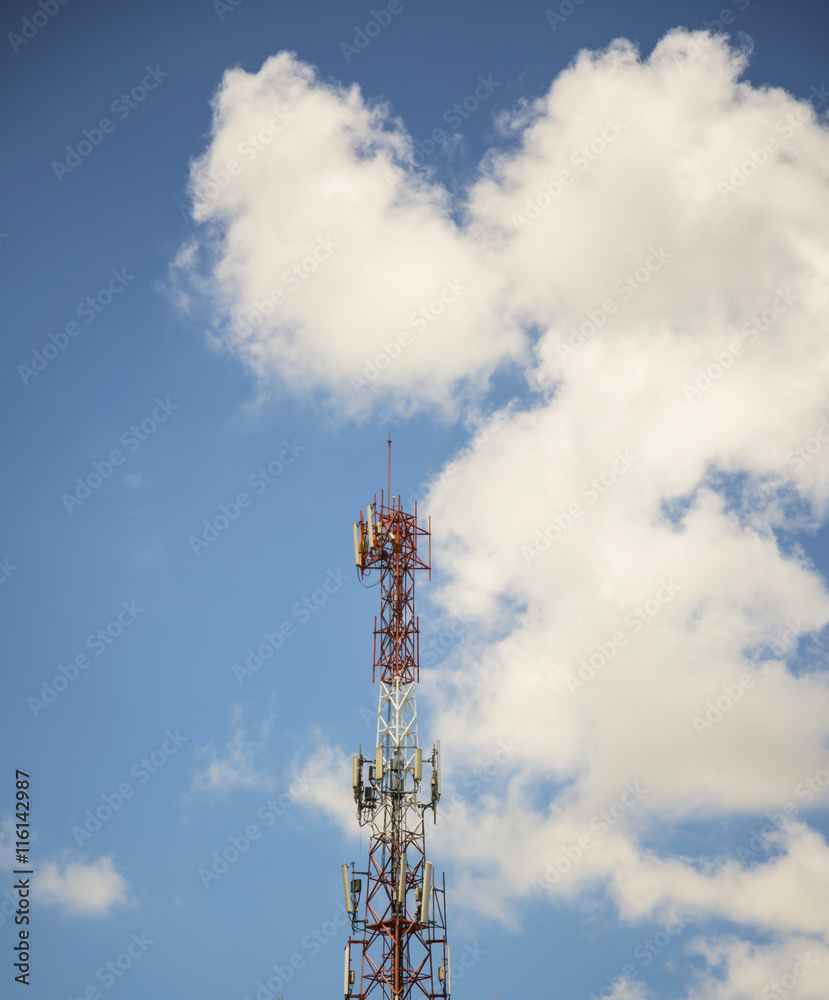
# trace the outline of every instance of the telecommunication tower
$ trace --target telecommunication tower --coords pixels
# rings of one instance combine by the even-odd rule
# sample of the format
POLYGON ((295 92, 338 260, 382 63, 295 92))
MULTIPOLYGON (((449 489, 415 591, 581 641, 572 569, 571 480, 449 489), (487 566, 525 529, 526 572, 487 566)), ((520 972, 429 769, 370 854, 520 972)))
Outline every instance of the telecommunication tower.
POLYGON ((426 761, 418 744, 415 685, 419 680, 419 625, 415 610, 415 571, 431 569, 430 528, 418 525, 416 501, 413 514, 404 511, 400 497, 390 495, 390 440, 388 486, 353 526, 355 563, 363 579, 378 572, 382 607, 374 628, 373 681, 380 681, 376 750, 372 757, 354 756, 352 783, 359 825, 371 827, 368 867, 363 873, 342 865, 345 902, 353 926, 345 950, 344 993, 346 1000, 409 1000, 413 998, 447 999, 450 994, 450 969, 445 916, 445 878, 439 888, 425 853, 424 816, 431 809, 434 818, 440 795, 440 745, 438 740, 426 761), (428 799, 424 798, 424 764, 429 768, 428 799), (418 542, 429 544, 426 561, 418 552, 418 542))

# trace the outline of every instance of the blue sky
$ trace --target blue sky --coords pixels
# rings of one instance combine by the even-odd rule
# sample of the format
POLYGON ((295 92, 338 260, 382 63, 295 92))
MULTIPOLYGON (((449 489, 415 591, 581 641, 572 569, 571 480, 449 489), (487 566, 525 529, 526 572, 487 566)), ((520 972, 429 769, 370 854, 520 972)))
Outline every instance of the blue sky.
MULTIPOLYGON (((41 7, 12 0, 3 6, 3 275, 4 541, 3 822, 11 821, 15 767, 32 774, 32 997, 189 996, 253 1000, 258 982, 299 956, 283 994, 296 1000, 339 989, 343 952, 339 864, 366 857, 367 843, 350 824, 342 758, 374 740, 371 631, 378 600, 353 575, 350 522, 385 482, 385 440, 393 436, 392 491, 419 498, 436 522, 433 583, 418 582, 424 644, 432 643, 421 706, 421 743, 442 738, 458 816, 435 835, 435 865, 446 872, 452 956, 476 956, 452 978, 459 997, 591 996, 632 965, 621 999, 758 995, 807 940, 823 950, 829 927, 751 918, 751 893, 738 909, 666 879, 647 889, 626 848, 693 867, 736 850, 791 796, 802 806, 803 844, 765 840, 745 870, 813 850, 816 885, 826 877, 826 812, 793 790, 828 760, 822 632, 828 619, 825 454, 787 464, 806 517, 767 499, 729 534, 715 504, 761 489, 790 450, 815 439, 827 400, 808 320, 781 307, 766 324, 780 349, 734 388, 724 403, 669 442, 613 435, 630 412, 648 429, 668 419, 658 395, 669 330, 689 374, 720 346, 711 333, 771 305, 779 286, 805 279, 768 235, 798 231, 803 256, 820 260, 826 10, 818 3, 483 3, 399 0, 381 30, 357 51, 354 32, 373 21, 371 4, 44 2, 49 17, 23 45, 17 35, 41 7), (702 204, 632 191, 661 183, 658 153, 617 166, 618 192, 600 160, 584 179, 584 200, 507 262, 476 252, 496 227, 494 199, 520 190, 505 219, 539 190, 527 165, 578 145, 559 123, 570 114, 588 139, 660 91, 659 77, 619 78, 619 106, 596 109, 616 85, 578 69, 545 112, 529 111, 581 52, 629 38, 645 61, 670 28, 702 31, 725 11, 733 45, 748 49, 746 119, 695 118, 675 144, 666 114, 664 148, 677 178, 701 162, 679 148, 702 120, 712 172, 706 195, 732 209, 744 192, 715 190, 762 140, 749 130, 812 102, 793 154, 777 129, 780 176, 748 170, 741 183, 757 214, 712 222, 686 286, 665 264, 665 297, 630 318, 640 333, 603 367, 591 343, 570 369, 555 370, 543 337, 564 336, 627 268, 643 267, 664 216, 703 212, 702 204), (719 743, 699 787, 683 755, 635 714, 602 728, 617 693, 590 680, 597 710, 574 722, 544 671, 561 678, 616 631, 631 598, 647 601, 669 569, 654 557, 652 583, 589 582, 579 574, 593 556, 570 532, 558 561, 541 545, 517 562, 526 578, 497 554, 498 539, 521 521, 514 553, 567 506, 628 444, 639 457, 629 476, 609 470, 594 541, 608 555, 638 500, 633 475, 660 454, 653 496, 679 504, 706 538, 691 555, 643 513, 629 540, 667 552, 689 605, 668 604, 641 657, 671 664, 713 607, 712 632, 687 664, 688 718, 708 697, 694 686, 694 663, 727 662, 714 694, 781 642, 780 710, 719 743), (647 818, 630 806, 631 837, 573 886, 532 890, 583 820, 616 803, 641 773, 613 769, 628 759, 673 759, 674 791, 649 790, 647 818), (472 279, 427 350, 402 361, 365 397, 352 388, 369 355, 361 331, 392 317, 400 294, 407 314, 468 266, 472 279), (313 102, 220 198, 204 186, 243 130, 246 102, 289 107, 299 79, 313 102), (328 237, 343 244, 289 303, 288 336, 266 320, 241 347, 227 335, 274 275, 328 237), (331 157, 366 221, 324 214, 307 181, 331 157), (373 162, 412 198, 405 220, 367 199, 360 170, 373 162), (226 873, 205 885, 198 872, 253 824, 259 834, 226 873), (284 645, 250 678, 232 668, 286 622, 284 645), (97 976, 137 935, 153 941, 112 984, 97 976), (326 137, 345 108, 366 144, 359 154, 326 137), (492 762, 502 739, 521 745, 516 759, 478 787, 469 777, 492 762), (502 731, 495 724, 500 661, 516 672, 502 731), (710 583, 733 570, 761 595, 727 598, 710 583), (89 837, 72 835, 113 794, 120 805, 89 837), (297 56, 249 92, 244 88, 278 52, 297 56), (770 747, 791 766, 760 789, 770 747), (375 117, 349 106, 339 86, 356 84, 375 117), (717 758, 745 763, 753 779, 736 773, 719 782, 717 758), (578 594, 564 622, 543 601, 578 594), (641 207, 641 232, 615 209, 628 200, 641 207), (42 692, 63 667, 68 680, 48 704, 42 692), (221 87, 228 118, 214 123, 210 103, 221 87), (576 802, 586 812, 567 826, 550 826, 576 802), (574 486, 559 496, 550 485, 565 466, 574 486), (212 538, 203 525, 231 510, 232 520, 212 538), (631 356, 630 394, 612 379, 631 356), (594 621, 589 608, 613 594, 613 608, 594 621), (567 303, 568 288, 594 282, 583 298, 567 303), (527 721, 519 699, 546 710, 527 721), (309 795, 292 783, 298 773, 315 783, 309 795), (627 250, 622 268, 608 257, 615 244, 627 250), (576 400, 558 425, 557 399, 576 400), (728 248, 719 266, 704 244, 728 248), (552 422, 529 432, 546 405, 552 422), (374 225, 389 243, 370 250, 374 225)), ((14 926, 2 907, 3 977, 12 990, 14 926)), ((775 882, 758 894, 781 893, 793 910, 809 904, 775 882)), ((677 94, 678 122, 694 102, 692 87, 677 94)), ((641 677, 642 697, 655 696, 661 682, 641 677)), ((809 997, 819 973, 796 981, 809 997)))

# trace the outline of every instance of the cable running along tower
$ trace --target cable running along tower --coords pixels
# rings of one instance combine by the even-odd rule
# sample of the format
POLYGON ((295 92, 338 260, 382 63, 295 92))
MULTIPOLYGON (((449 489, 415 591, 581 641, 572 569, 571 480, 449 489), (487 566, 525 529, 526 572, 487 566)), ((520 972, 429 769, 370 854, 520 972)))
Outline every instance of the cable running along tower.
POLYGON ((415 611, 415 571, 430 570, 430 529, 417 524, 417 503, 413 514, 404 511, 400 498, 390 496, 390 466, 391 444, 389 440, 389 476, 387 486, 353 525, 355 562, 362 578, 379 572, 381 604, 379 622, 375 617, 373 675, 380 683, 376 750, 372 757, 354 756, 352 782, 359 824, 370 827, 368 871, 354 872, 354 865, 342 867, 346 907, 353 925, 345 953, 344 993, 346 1000, 404 1000, 448 998, 450 994, 449 950, 446 939, 445 879, 439 889, 425 855, 424 816, 431 809, 434 818, 440 795, 440 745, 438 740, 426 761, 418 744, 415 686, 419 679, 419 626, 415 611), (426 561, 418 552, 418 544, 428 544, 426 561), (424 764, 429 768, 428 786, 424 780, 424 764))

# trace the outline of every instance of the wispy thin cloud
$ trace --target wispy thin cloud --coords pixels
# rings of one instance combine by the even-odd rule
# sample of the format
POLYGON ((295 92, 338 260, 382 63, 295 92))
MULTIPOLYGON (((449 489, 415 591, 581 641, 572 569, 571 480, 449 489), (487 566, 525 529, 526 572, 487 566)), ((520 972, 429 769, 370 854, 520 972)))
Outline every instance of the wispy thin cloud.
POLYGON ((214 793, 225 793, 242 788, 269 790, 275 786, 275 777, 259 764, 270 738, 272 719, 268 718, 250 735, 242 723, 244 711, 240 706, 234 706, 232 717, 233 735, 220 752, 212 741, 196 750, 196 756, 208 758, 206 765, 194 775, 189 794, 201 792, 214 793))

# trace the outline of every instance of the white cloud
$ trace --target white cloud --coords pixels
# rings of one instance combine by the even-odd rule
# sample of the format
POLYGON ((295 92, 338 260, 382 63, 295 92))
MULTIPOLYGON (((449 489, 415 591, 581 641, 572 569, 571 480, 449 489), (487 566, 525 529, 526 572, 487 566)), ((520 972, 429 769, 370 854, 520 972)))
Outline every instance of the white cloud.
POLYGON ((72 859, 65 853, 52 860, 46 861, 39 865, 33 882, 34 898, 48 905, 56 905, 71 915, 106 916, 113 906, 127 904, 129 884, 113 865, 112 856, 105 856, 92 863, 72 859))
MULTIPOLYGON (((591 846, 543 892, 574 900, 604 885, 626 921, 653 919, 678 906, 701 921, 718 917, 781 937, 779 955, 742 941, 702 955, 731 969, 721 997, 740 996, 742 955, 766 975, 807 935, 828 936, 829 848, 809 823, 802 783, 828 765, 829 691, 820 655, 804 662, 797 641, 818 638, 829 622, 826 582, 796 549, 786 551, 773 530, 820 526, 829 507, 829 464, 824 443, 829 374, 824 327, 829 287, 828 131, 813 109, 779 89, 740 82, 747 57, 719 38, 676 30, 644 60, 627 41, 577 58, 543 97, 500 122, 514 141, 490 153, 465 205, 454 210, 440 185, 404 170, 410 140, 385 109, 318 80, 308 66, 284 52, 253 75, 231 70, 218 93, 212 144, 192 171, 197 215, 208 233, 178 264, 199 286, 198 260, 210 260, 223 314, 233 323, 278 285, 284 299, 233 346, 256 373, 324 394, 342 414, 362 416, 373 406, 472 411, 483 404, 487 376, 498 366, 520 362, 530 384, 521 408, 506 410, 500 432, 476 440, 435 482, 430 496, 440 609, 473 620, 476 637, 453 668, 425 678, 447 764, 458 775, 490 758, 498 739, 517 741, 523 751, 479 800, 463 800, 434 839, 460 866, 465 903, 514 922, 522 898, 586 835, 591 846), (797 819, 767 838, 776 851, 746 864, 671 854, 670 833, 687 823, 758 816, 792 802, 797 819), (467 287, 363 392, 349 379, 449 277, 467 287), (275 107, 295 117, 219 191, 208 187, 275 107), (330 236, 339 245, 292 293, 276 278, 330 236), (648 790, 617 815, 628 785, 648 790)), ((325 747, 315 761, 329 777, 339 756, 325 747)), ((346 807, 338 798, 332 813, 345 824, 346 807)))
POLYGON ((124 476, 123 482, 131 489, 136 489, 145 484, 146 480, 144 473, 139 471, 140 472, 131 473, 124 476))
POLYGON ((827 763, 829 690, 822 671, 794 675, 783 663, 801 635, 816 635, 829 621, 829 600, 823 580, 804 560, 783 554, 770 526, 798 523, 803 514, 785 506, 794 494, 819 519, 829 499, 829 463, 797 461, 791 451, 819 427, 829 387, 820 314, 826 297, 825 184, 818 167, 827 136, 810 111, 783 93, 733 82, 744 60, 716 41, 681 71, 674 63, 691 41, 674 32, 644 64, 622 43, 599 57, 583 54, 523 121, 522 149, 493 160, 492 174, 472 195, 473 210, 506 233, 509 220, 567 161, 603 110, 628 126, 551 208, 517 231, 507 258, 527 307, 546 328, 537 348, 541 401, 452 468, 431 494, 435 549, 448 575, 438 598, 443 605, 507 634, 481 643, 454 675, 444 675, 436 730, 445 733, 446 759, 474 765, 495 738, 523 737, 523 763, 510 813, 460 815, 451 838, 456 849, 470 837, 503 873, 503 898, 518 894, 571 844, 629 781, 641 781, 649 795, 550 892, 572 894, 607 879, 623 915, 639 919, 675 903, 759 926, 829 930, 816 904, 829 876, 829 852, 813 832, 785 838, 786 859, 743 871, 700 872, 685 858, 659 862, 644 847, 652 833, 689 820, 764 812, 794 798, 797 784, 827 763), (716 184, 771 134, 781 151, 723 199, 716 184), (522 792, 539 781, 560 783, 562 815, 551 819, 522 792), (689 394, 682 388, 737 340, 743 344, 708 388, 689 394), (767 502, 741 516, 728 509, 741 492, 747 497, 765 480, 776 483, 767 502), (795 156, 776 127, 800 113, 799 152, 795 156), (642 274, 651 247, 667 249, 670 259, 642 274), (569 332, 592 315, 598 330, 587 338, 569 332), (670 519, 663 505, 686 497, 682 512, 670 519), (765 879, 775 890, 762 898, 765 879))
MULTIPOLYGON (((444 406, 461 383, 479 386, 503 357, 520 353, 521 341, 515 321, 503 315, 503 277, 490 248, 469 238, 452 219, 447 193, 401 168, 413 146, 383 105, 368 106, 356 87, 348 90, 319 82, 311 68, 284 51, 266 62, 258 74, 229 70, 215 99, 213 142, 193 167, 194 218, 208 225, 211 236, 200 248, 215 264, 213 274, 229 341, 258 375, 276 374, 295 390, 324 385, 342 408, 351 413, 364 412, 379 392, 405 410, 422 405, 444 406), (391 363, 368 388, 351 383, 351 375, 362 379, 366 363, 384 352, 391 363), (276 306, 267 299, 272 293, 282 297, 276 306), (241 172, 231 177, 231 161, 241 172)), ((192 244, 177 258, 175 270, 197 275, 198 250, 192 244)))
POLYGON ((716 942, 698 939, 692 942, 689 950, 705 958, 709 965, 689 993, 688 1000, 742 1000, 749 997, 760 997, 764 1000, 778 1000, 785 995, 804 1000, 823 1000, 829 990, 829 949, 822 943, 810 938, 795 937, 785 942, 777 942, 767 945, 756 945, 730 935, 716 942))
POLYGON ((358 831, 355 802, 351 793, 351 760, 340 747, 331 747, 318 730, 314 735, 315 749, 306 759, 295 761, 292 773, 292 796, 296 801, 324 813, 336 821, 347 835, 353 835, 358 831))
MULTIPOLYGON (((129 884, 115 866, 110 855, 102 856, 91 863, 68 849, 38 863, 32 881, 33 898, 37 905, 55 906, 70 915, 93 916, 107 916, 113 906, 129 904, 129 884)), ((15 856, 16 828, 14 818, 5 818, 0 826, 0 870, 10 872, 21 866, 15 856)))
POLYGON ((258 760, 270 737, 271 719, 266 720, 258 729, 258 738, 248 738, 247 731, 242 724, 243 709, 235 705, 232 716, 233 736, 226 744, 223 753, 218 752, 212 742, 196 750, 196 756, 206 756, 208 760, 206 767, 194 774, 190 792, 223 793, 241 788, 273 789, 275 778, 265 770, 258 767, 258 760))

